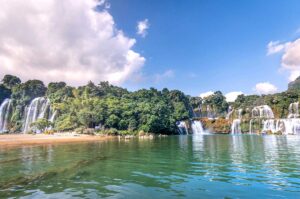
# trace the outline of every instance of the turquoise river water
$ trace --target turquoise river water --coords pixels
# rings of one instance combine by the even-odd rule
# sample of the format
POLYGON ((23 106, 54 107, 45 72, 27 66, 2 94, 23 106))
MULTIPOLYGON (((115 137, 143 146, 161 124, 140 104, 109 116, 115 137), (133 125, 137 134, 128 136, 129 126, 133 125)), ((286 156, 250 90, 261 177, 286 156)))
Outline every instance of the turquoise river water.
POLYGON ((193 136, 184 135, 180 136, 159 137, 152 139, 111 140, 107 141, 52 145, 26 146, 11 148, 0 147, 0 198, 139 198, 258 198, 300 198, 300 136, 271 136, 249 135, 205 135, 193 136))

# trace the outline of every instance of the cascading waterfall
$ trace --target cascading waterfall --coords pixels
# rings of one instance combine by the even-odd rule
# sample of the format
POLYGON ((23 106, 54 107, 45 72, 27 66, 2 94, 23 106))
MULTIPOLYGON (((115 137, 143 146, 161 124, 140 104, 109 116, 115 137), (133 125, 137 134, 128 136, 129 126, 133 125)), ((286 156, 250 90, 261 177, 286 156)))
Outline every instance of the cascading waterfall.
POLYGON ((241 119, 234 119, 232 123, 231 130, 231 134, 241 134, 241 126, 240 128, 241 119))
POLYGON ((2 133, 8 131, 7 125, 8 125, 9 116, 11 111, 11 100, 9 99, 5 99, 1 105, 0 108, 0 133, 2 133))
POLYGON ((299 102, 293 102, 295 103, 291 103, 289 106, 289 111, 288 118, 298 118, 299 116, 299 102))
POLYGON ((234 110, 231 106, 229 106, 228 111, 226 117, 226 119, 230 119, 230 116, 233 114, 234 110))
POLYGON ((177 126, 179 130, 179 133, 182 134, 188 134, 188 129, 185 121, 181 121, 179 122, 178 122, 177 126))
POLYGON ((56 117, 57 113, 56 109, 52 114, 48 115, 50 116, 49 119, 50 122, 53 123, 56 117))
POLYGON ((276 132, 277 131, 275 123, 275 120, 273 119, 266 119, 268 120, 264 120, 263 123, 263 132, 269 131, 274 132, 276 132))
POLYGON ((252 131, 253 119, 250 120, 249 128, 249 132, 250 134, 253 133, 252 131))
MULTIPOLYGON (((263 127, 262 131, 265 132, 270 131, 273 133, 280 132, 283 134, 300 134, 300 121, 299 114, 298 110, 299 102, 294 102, 296 103, 292 103, 289 105, 289 109, 288 118, 286 119, 273 119, 274 115, 270 107, 266 105, 262 106, 256 107, 252 110, 252 117, 264 118, 263 123, 263 127)), ((250 126, 252 125, 250 120, 250 126)))
POLYGON ((237 111, 238 119, 234 119, 231 126, 231 134, 240 134, 241 132, 241 128, 240 123, 241 125, 242 115, 243 109, 238 109, 237 111))
POLYGON ((298 118, 290 118, 286 119, 280 119, 276 120, 272 119, 265 120, 263 123, 263 132, 269 131, 273 132, 271 133, 281 132, 286 135, 289 134, 300 134, 300 119, 298 118))
POLYGON ((203 127, 201 121, 197 121, 195 120, 191 122, 191 126, 193 134, 203 134, 204 132, 203 127))
POLYGON ((46 114, 50 107, 50 103, 48 99, 43 97, 38 97, 34 99, 33 99, 30 104, 27 110, 26 114, 25 121, 23 129, 23 133, 29 132, 31 130, 30 125, 38 119, 45 118, 46 118, 46 114))
POLYGON ((261 106, 257 106, 252 109, 252 118, 264 118, 268 119, 270 118, 274 118, 274 115, 272 109, 267 105, 263 105, 261 106))

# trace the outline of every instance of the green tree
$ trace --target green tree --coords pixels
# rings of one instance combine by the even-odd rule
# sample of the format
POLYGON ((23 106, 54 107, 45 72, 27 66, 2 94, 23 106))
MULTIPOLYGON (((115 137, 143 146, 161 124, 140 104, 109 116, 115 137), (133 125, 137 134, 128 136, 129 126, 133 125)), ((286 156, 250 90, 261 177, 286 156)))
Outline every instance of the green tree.
POLYGON ((0 105, 6 98, 10 98, 11 92, 11 90, 7 88, 7 87, 2 84, 0 84, 0 105))
POLYGON ((51 126, 53 124, 46 119, 45 118, 41 118, 30 124, 30 127, 38 130, 42 132, 43 132, 47 129, 46 128, 51 126))
POLYGON ((11 75, 5 75, 2 81, 3 85, 10 89, 15 86, 21 83, 21 81, 18 77, 11 75))

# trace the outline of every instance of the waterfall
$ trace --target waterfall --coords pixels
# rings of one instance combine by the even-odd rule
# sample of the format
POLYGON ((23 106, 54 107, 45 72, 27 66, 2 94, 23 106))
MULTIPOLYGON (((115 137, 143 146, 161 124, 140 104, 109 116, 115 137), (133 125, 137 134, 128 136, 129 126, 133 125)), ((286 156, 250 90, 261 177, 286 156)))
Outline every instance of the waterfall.
POLYGON ((188 129, 186 124, 185 121, 181 121, 177 123, 177 126, 179 130, 180 135, 181 134, 188 134, 188 129))
POLYGON ((191 126, 193 134, 203 134, 204 132, 203 127, 201 121, 197 121, 195 120, 191 122, 191 126))
POLYGON ((8 127, 7 126, 8 122, 11 109, 11 100, 9 99, 5 99, 1 105, 0 108, 0 133, 2 133, 8 131, 8 127))
POLYGON ((49 119, 50 122, 53 123, 57 114, 57 113, 56 109, 52 114, 48 115, 50 116, 49 119))
POLYGON ((263 130, 261 131, 265 132, 268 131, 275 132, 277 131, 275 123, 275 120, 273 119, 266 119, 268 120, 263 121, 263 130))
POLYGON ((31 130, 30 125, 38 119, 46 118, 46 114, 49 109, 50 105, 50 104, 49 100, 43 97, 38 97, 34 99, 33 99, 30 104, 28 108, 26 113, 25 122, 23 128, 23 133, 25 133, 31 130))
POLYGON ((272 109, 267 105, 263 105, 261 106, 257 106, 252 109, 252 118, 264 118, 269 119, 274 118, 274 115, 272 109))
POLYGON ((252 131, 253 119, 250 120, 249 128, 249 132, 250 134, 253 133, 252 131))
POLYGON ((241 126, 240 128, 241 119, 234 119, 231 127, 231 134, 240 134, 241 132, 241 126))
POLYGON ((298 118, 299 116, 299 102, 293 102, 295 103, 291 103, 289 106, 289 111, 288 118, 298 118))
POLYGON ((277 119, 279 120, 270 119, 263 121, 263 132, 270 131, 273 133, 279 132, 279 131, 286 135, 289 134, 300 134, 300 119, 298 118, 289 118, 287 119, 277 119))
POLYGON ((226 119, 230 119, 230 116, 233 114, 234 110, 231 106, 229 106, 227 116, 226 114, 226 119))

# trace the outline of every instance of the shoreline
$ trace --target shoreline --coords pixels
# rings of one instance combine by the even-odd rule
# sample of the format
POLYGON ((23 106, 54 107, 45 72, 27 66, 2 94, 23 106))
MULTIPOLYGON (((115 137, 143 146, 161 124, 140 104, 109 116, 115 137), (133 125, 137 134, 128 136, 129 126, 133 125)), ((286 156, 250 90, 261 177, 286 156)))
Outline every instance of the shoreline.
POLYGON ((76 134, 68 133, 58 133, 53 135, 39 134, 0 134, 0 148, 4 147, 17 146, 35 145, 54 144, 64 144, 73 143, 84 142, 103 141, 110 140, 115 138, 115 136, 110 136, 88 135, 76 134))

